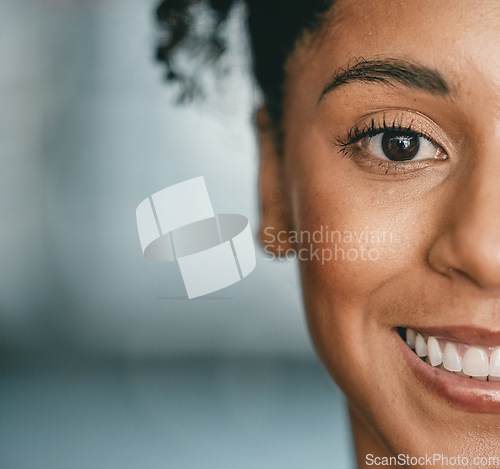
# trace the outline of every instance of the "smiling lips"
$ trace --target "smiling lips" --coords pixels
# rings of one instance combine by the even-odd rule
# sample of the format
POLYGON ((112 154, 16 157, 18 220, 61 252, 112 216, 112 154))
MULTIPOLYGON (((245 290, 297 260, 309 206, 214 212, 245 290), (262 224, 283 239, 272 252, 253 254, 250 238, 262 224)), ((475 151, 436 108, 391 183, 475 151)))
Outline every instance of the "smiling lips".
POLYGON ((406 343, 420 358, 424 359, 430 365, 461 376, 473 378, 484 381, 500 381, 500 347, 493 347, 477 346, 420 333, 408 328, 406 331, 406 343))

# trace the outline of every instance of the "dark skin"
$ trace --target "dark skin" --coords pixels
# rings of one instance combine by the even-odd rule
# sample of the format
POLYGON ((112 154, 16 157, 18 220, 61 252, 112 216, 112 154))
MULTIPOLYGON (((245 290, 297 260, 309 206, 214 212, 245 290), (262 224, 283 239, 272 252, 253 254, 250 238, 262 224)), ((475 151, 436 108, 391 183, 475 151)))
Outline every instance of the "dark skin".
MULTIPOLYGON (((348 397, 359 468, 366 467, 366 455, 427 454, 463 455, 469 457, 499 455, 500 414, 496 411, 475 412, 455 406, 427 390, 411 372, 399 352, 394 328, 401 325, 415 328, 440 326, 481 327, 500 332, 500 78, 500 2, 494 1, 471 2, 463 0, 418 1, 397 0, 369 1, 339 0, 320 31, 306 35, 287 60, 282 145, 277 144, 276 133, 264 108, 257 113, 261 153, 260 189, 261 201, 261 240, 268 250, 302 249, 301 243, 271 241, 269 231, 316 231, 322 226, 354 232, 372 231, 391 233, 391 239, 348 242, 343 248, 376 249, 379 257, 374 261, 330 261, 305 260, 300 263, 304 299, 310 331, 321 360, 348 397), (387 161, 375 136, 350 145, 346 142, 350 129, 396 124, 424 135, 415 159, 404 161, 387 161), (361 60, 392 64, 401 60, 414 71, 433 73, 397 79, 388 72, 365 82, 354 76, 328 90, 332 77, 361 60)), ((333 248, 325 240, 318 247, 333 248)))

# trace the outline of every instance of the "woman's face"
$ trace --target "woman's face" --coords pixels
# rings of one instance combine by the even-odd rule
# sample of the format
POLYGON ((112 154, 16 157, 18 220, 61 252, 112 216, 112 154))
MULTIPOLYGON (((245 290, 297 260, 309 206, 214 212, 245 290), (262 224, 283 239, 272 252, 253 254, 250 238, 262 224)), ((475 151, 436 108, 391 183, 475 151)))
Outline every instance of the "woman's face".
MULTIPOLYGON (((262 239, 270 250, 294 248, 300 261, 304 297, 311 334, 322 360, 349 399, 357 444, 372 453, 387 450, 419 457, 432 454, 469 458, 500 455, 500 382, 470 378, 424 362, 404 341, 406 327, 419 332, 420 355, 429 354, 437 365, 445 354, 445 365, 475 374, 489 374, 494 347, 500 345, 500 3, 496 1, 422 0, 417 2, 402 0, 367 1, 339 0, 320 34, 306 36, 288 60, 285 92, 282 158, 273 146, 261 121, 263 162, 261 176, 263 208, 262 239), (276 237, 279 230, 293 230, 286 242, 276 237), (431 336, 440 340, 432 339, 427 352, 422 345, 431 336)), ((420 460, 419 467, 432 466, 420 460)))

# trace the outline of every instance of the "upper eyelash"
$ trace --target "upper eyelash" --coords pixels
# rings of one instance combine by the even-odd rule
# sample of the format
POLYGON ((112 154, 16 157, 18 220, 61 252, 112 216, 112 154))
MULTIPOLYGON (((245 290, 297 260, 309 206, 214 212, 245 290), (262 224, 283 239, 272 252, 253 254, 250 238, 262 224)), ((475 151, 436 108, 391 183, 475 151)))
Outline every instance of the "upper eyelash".
POLYGON ((407 127, 398 124, 396 119, 391 123, 387 123, 384 116, 383 122, 379 124, 373 119, 363 127, 360 127, 356 125, 349 130, 345 139, 341 139, 339 135, 335 140, 336 144, 340 147, 340 150, 345 156, 348 152, 349 146, 354 144, 366 137, 372 137, 386 131, 409 132, 432 141, 427 135, 413 129, 413 120, 407 127))

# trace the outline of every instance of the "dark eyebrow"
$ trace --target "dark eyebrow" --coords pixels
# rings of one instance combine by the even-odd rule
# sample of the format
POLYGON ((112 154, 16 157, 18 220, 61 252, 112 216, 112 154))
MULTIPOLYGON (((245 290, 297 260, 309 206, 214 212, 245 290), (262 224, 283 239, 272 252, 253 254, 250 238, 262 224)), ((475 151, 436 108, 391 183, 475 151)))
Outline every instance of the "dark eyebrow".
POLYGON ((325 94, 343 85, 353 82, 377 82, 392 85, 398 83, 410 88, 413 88, 444 96, 450 94, 450 88, 442 76, 438 71, 406 60, 400 59, 366 60, 361 58, 356 60, 354 64, 344 69, 339 68, 321 93, 319 100, 323 98, 325 94))

